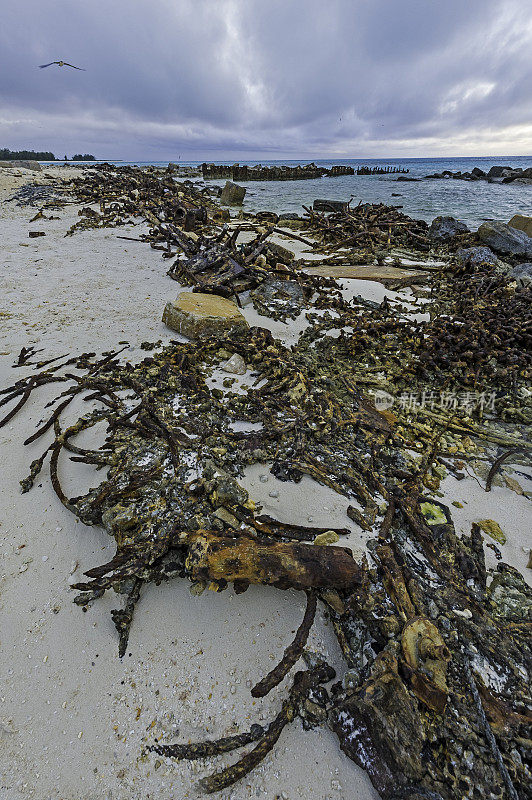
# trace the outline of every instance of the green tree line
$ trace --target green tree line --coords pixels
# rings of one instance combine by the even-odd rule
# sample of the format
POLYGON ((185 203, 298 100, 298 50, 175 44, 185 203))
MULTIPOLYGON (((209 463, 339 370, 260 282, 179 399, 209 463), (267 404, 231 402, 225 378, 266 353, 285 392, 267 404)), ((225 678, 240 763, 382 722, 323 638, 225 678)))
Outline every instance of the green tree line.
POLYGON ((55 160, 55 155, 50 152, 37 152, 32 150, 12 151, 7 148, 0 149, 0 160, 34 160, 51 161, 55 160))

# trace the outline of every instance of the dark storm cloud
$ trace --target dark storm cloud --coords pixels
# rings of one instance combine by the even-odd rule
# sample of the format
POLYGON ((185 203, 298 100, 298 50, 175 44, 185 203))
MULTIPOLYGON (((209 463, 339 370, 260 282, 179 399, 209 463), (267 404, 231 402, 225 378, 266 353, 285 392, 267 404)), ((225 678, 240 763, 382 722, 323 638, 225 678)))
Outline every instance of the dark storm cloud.
POLYGON ((104 0, 81 4, 66 0, 3 0, 0 39, 0 147, 94 151, 106 157, 184 158, 248 156, 407 155, 525 151, 532 142, 532 24, 524 3, 509 0, 327 0, 104 0), (36 65, 54 59, 65 59, 86 68, 86 73, 52 67, 41 71, 36 65))

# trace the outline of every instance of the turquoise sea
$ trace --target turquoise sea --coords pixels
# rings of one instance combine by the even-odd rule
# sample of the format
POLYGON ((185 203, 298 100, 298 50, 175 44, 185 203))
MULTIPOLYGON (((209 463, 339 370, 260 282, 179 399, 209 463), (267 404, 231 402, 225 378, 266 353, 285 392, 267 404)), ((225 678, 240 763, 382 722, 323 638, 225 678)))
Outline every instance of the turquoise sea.
MULTIPOLYGON (((311 204, 315 198, 352 200, 354 204, 360 202, 380 202, 401 207, 405 214, 430 221, 437 215, 451 215, 464 221, 473 229, 487 219, 507 221, 516 213, 532 215, 532 185, 493 184, 483 181, 471 182, 453 179, 425 180, 419 183, 398 182, 396 174, 370 176, 350 176, 297 181, 248 182, 244 209, 253 211, 266 210, 302 213, 302 206, 311 204)), ((316 164, 330 167, 335 164, 379 166, 402 167, 409 170, 408 177, 420 177, 445 170, 470 172, 475 165, 487 172, 492 165, 501 165, 525 168, 532 167, 532 157, 498 156, 490 157, 392 159, 353 159, 313 160, 316 164)), ((240 164, 289 165, 312 163, 308 160, 278 160, 272 161, 240 160, 240 164)), ((167 166, 167 161, 119 162, 127 164, 167 166)), ((175 162, 181 165, 194 166, 202 162, 181 160, 176 158, 175 162)), ((232 164, 234 161, 215 161, 221 164, 232 164)))

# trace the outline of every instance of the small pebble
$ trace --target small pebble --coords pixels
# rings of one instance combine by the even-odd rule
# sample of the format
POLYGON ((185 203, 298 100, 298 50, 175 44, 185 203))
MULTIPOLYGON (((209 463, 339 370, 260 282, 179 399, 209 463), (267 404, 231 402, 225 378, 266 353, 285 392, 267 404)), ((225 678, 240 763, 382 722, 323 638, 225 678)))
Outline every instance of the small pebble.
POLYGON ((269 493, 269 497, 276 498, 280 497, 279 496, 279 492, 277 491, 270 491, 269 493))

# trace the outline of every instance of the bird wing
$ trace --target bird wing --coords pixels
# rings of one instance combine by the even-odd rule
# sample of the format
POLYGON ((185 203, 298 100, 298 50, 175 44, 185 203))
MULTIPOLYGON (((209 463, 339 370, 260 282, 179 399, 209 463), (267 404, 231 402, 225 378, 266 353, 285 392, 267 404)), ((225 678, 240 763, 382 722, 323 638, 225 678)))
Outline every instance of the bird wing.
POLYGON ((67 62, 64 62, 65 67, 66 66, 69 66, 75 69, 83 71, 87 71, 85 70, 86 69, 80 68, 67 62))
POLYGON ((58 64, 60 62, 55 61, 47 64, 41 65, 39 65, 39 68, 45 68, 50 66, 54 64, 58 64))

